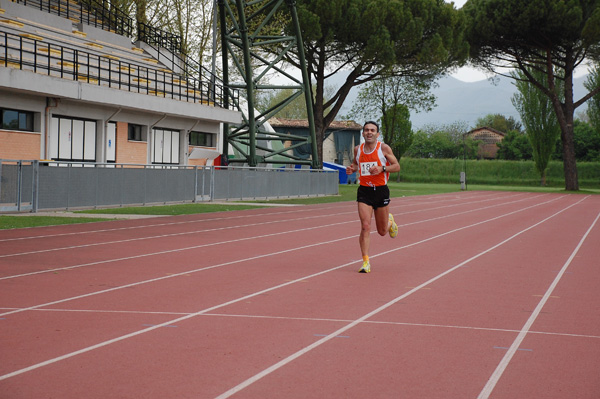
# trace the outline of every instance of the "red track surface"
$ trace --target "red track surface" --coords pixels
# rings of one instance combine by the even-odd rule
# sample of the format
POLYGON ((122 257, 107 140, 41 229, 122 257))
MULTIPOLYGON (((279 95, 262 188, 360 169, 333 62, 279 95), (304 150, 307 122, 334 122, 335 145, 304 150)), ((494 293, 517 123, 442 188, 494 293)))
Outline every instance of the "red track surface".
POLYGON ((467 192, 452 194, 392 199, 391 209, 400 227, 397 239, 371 234, 371 274, 360 274, 359 225, 355 202, 291 207, 5 231, 0 232, 0 399, 41 398, 389 398, 600 399, 600 196, 515 193, 467 192))

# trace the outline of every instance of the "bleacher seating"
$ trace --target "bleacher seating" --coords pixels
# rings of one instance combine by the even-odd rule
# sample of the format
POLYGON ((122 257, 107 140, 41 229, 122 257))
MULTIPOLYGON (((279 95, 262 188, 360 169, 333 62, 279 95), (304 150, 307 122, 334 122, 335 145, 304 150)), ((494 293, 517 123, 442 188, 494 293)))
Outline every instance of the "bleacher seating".
MULTIPOLYGON (((157 59, 140 47, 133 44, 130 38, 124 41, 122 36, 114 34, 102 34, 93 26, 82 25, 80 21, 88 19, 89 13, 83 14, 81 3, 64 0, 46 0, 49 5, 47 12, 54 13, 63 19, 69 17, 69 23, 44 24, 35 18, 30 18, 31 12, 18 15, 0 13, 0 66, 9 67, 128 91, 214 106, 221 106, 224 93, 222 87, 218 87, 217 94, 209 85, 209 80, 204 81, 191 76, 181 75, 175 72, 175 61, 170 64, 165 64, 166 57, 157 59)), ((110 23, 103 23, 101 25, 123 30, 110 23)), ((37 9, 37 3, 29 1, 26 6, 34 5, 37 9)))

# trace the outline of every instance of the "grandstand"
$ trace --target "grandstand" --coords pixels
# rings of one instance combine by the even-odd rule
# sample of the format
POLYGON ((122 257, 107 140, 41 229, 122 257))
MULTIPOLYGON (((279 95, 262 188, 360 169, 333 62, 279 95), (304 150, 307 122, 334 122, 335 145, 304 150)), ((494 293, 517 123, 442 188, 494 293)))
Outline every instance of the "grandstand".
MULTIPOLYGON (((201 165, 213 160, 189 156, 197 148, 211 154, 222 153, 223 143, 221 123, 239 123, 242 115, 236 110, 226 108, 225 96, 235 98, 239 94, 229 89, 206 69, 181 53, 181 38, 144 24, 137 26, 131 18, 114 7, 109 9, 94 0, 20 0, 0 3, 0 110, 3 116, 0 131, 0 159, 23 159, 99 163, 180 165, 201 165)), ((221 160, 213 156, 216 165, 221 160)))

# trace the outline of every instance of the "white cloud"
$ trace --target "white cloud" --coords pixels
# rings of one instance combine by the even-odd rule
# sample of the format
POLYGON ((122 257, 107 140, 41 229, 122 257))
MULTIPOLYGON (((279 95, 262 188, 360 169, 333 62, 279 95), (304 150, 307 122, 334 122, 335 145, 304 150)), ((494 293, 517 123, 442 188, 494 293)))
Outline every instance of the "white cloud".
POLYGON ((449 75, 459 80, 466 82, 473 82, 482 80, 487 79, 486 74, 476 69, 469 67, 462 67, 455 72, 449 75))

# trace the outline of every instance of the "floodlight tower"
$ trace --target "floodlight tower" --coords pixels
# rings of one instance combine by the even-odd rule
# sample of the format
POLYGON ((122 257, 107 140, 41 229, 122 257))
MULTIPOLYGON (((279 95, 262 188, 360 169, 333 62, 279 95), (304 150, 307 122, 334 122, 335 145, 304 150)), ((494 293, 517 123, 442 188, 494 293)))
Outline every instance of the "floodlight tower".
POLYGON ((224 155, 228 156, 228 146, 232 146, 236 153, 228 162, 245 163, 251 166, 256 166, 261 163, 296 164, 309 164, 315 168, 319 166, 310 86, 299 23, 294 0, 218 0, 218 5, 222 51, 223 82, 226 89, 239 89, 243 98, 227 95, 226 106, 233 105, 242 112, 243 120, 240 125, 224 125, 224 155), (282 134, 266 130, 266 121, 274 116, 293 100, 303 95, 307 108, 309 132, 308 136, 282 134), (290 89, 290 96, 269 109, 260 111, 255 109, 255 101, 257 90, 275 90, 278 89, 290 89), (300 67, 301 77, 297 78, 283 69, 282 65, 285 56, 294 49, 300 67), (282 16, 289 18, 292 33, 287 35, 282 31, 272 34, 273 21, 280 21, 282 16), (275 72, 285 77, 291 83, 275 85, 260 82, 271 72, 275 72), (292 150, 297 147, 310 145, 313 160, 305 160, 293 155, 292 150), (275 57, 266 58, 263 51, 266 45, 279 49, 275 57), (231 82, 231 76, 239 77, 240 82, 231 82), (235 68, 234 74, 229 71, 230 65, 235 68), (292 144, 284 147, 286 141, 292 144))

